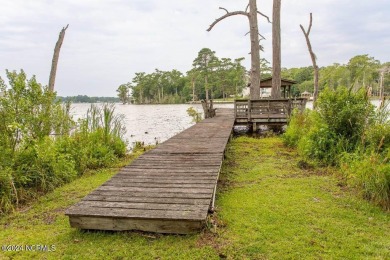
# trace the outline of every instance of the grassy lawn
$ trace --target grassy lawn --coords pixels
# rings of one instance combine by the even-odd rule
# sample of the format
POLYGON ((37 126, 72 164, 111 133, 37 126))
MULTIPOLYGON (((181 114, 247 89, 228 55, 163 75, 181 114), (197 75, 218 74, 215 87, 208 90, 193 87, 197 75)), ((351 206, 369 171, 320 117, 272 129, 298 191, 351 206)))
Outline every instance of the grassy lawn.
POLYGON ((278 138, 257 139, 241 137, 233 140, 229 146, 220 179, 219 191, 216 204, 218 209, 209 223, 217 223, 217 229, 205 230, 199 234, 184 236, 147 234, 136 232, 100 232, 82 231, 70 228, 67 217, 63 216, 65 209, 76 202, 108 179, 117 172, 118 168, 103 170, 86 176, 60 188, 12 215, 0 219, 0 245, 55 245, 55 252, 4 252, 0 250, 0 259, 125 259, 218 259, 222 258, 235 259, 390 259, 390 214, 385 212, 361 199, 351 191, 340 185, 336 178, 322 170, 302 170, 297 167, 298 158, 295 152, 284 147, 278 138))

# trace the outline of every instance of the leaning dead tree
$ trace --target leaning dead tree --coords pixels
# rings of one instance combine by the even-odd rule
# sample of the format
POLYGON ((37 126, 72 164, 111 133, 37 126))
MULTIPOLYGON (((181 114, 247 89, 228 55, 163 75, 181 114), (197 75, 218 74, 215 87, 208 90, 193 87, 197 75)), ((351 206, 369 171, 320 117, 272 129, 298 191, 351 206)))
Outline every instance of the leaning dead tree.
POLYGON ((249 0, 249 4, 247 6, 245 11, 239 11, 229 12, 226 8, 220 7, 219 9, 226 11, 226 14, 220 17, 213 22, 206 31, 211 31, 214 26, 219 22, 231 16, 240 15, 246 16, 249 21, 250 30, 251 52, 251 74, 250 97, 252 99, 260 99, 260 48, 259 39, 258 22, 257 15, 259 14, 267 18, 270 23, 269 18, 265 15, 258 11, 257 6, 256 0, 249 0))
POLYGON ((271 97, 275 99, 281 98, 281 31, 280 22, 281 4, 281 0, 274 0, 273 3, 272 29, 272 40, 273 52, 272 75, 272 82, 271 97))
POLYGON ((52 62, 51 70, 49 80, 49 89, 50 91, 54 91, 54 88, 56 76, 57 67, 59 58, 60 50, 65 36, 65 32, 69 25, 61 29, 58 40, 55 46, 52 62))
POLYGON ((309 26, 307 32, 301 24, 300 27, 305 37, 307 45, 310 55, 313 64, 314 72, 314 85, 313 102, 314 106, 315 106, 317 98, 318 98, 319 85, 318 80, 319 82, 319 69, 316 62, 316 56, 313 51, 312 48, 312 46, 309 37, 311 31, 312 25, 312 13, 310 13, 310 21, 309 26))

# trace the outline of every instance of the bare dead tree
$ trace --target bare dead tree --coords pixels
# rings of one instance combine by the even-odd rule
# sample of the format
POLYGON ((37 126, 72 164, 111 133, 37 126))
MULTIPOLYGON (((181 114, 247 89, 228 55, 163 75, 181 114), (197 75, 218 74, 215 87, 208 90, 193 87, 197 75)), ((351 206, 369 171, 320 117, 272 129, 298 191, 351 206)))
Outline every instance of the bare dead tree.
POLYGON ((307 32, 301 24, 300 27, 305 37, 307 45, 310 55, 313 64, 314 72, 314 84, 313 103, 313 104, 315 108, 317 97, 318 99, 319 82, 318 84, 319 78, 319 69, 316 62, 316 56, 313 51, 312 48, 312 46, 309 37, 311 31, 312 25, 312 13, 310 13, 310 21, 309 26, 307 32))
POLYGON ((54 88, 56 76, 57 67, 59 58, 60 50, 65 36, 65 32, 69 25, 69 23, 65 28, 64 26, 60 32, 59 37, 57 41, 55 46, 54 51, 52 62, 51 70, 49 80, 49 89, 50 91, 54 91, 54 88))
POLYGON ((272 73, 273 79, 272 77, 272 82, 271 97, 275 99, 281 98, 281 31, 280 22, 281 4, 281 0, 274 0, 273 3, 272 29, 272 38, 273 54, 272 73))
POLYGON ((384 97, 384 83, 385 75, 386 73, 390 73, 390 66, 387 66, 380 69, 379 70, 380 74, 379 91, 379 97, 381 101, 381 103, 380 107, 383 107, 385 98, 384 97))
POLYGON ((249 0, 249 3, 244 11, 239 11, 229 12, 226 8, 220 7, 219 9, 226 11, 226 14, 220 17, 213 22, 206 31, 211 31, 214 26, 219 22, 229 17, 237 15, 242 15, 247 17, 249 21, 250 32, 251 50, 251 74, 250 97, 252 99, 260 99, 260 50, 259 37, 258 22, 257 15, 261 15, 267 18, 270 23, 269 18, 258 10, 256 0, 249 0))

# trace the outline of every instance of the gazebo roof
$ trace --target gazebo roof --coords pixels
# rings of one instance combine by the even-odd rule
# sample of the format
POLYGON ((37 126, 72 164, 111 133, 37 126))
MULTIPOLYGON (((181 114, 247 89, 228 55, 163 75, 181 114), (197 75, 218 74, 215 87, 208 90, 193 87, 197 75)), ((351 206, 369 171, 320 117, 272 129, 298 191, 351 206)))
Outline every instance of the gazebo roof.
MULTIPOLYGON (((260 87, 263 88, 271 88, 272 86, 272 77, 267 77, 269 78, 262 79, 260 82, 260 87)), ((284 87, 290 86, 296 84, 297 84, 297 82, 292 80, 282 78, 281 81, 281 86, 284 87)))

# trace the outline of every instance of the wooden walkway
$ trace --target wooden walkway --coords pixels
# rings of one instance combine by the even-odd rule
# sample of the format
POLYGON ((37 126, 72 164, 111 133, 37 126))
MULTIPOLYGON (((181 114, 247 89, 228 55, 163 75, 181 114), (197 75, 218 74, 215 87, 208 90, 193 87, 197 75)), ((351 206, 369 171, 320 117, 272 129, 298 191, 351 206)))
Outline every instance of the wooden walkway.
POLYGON ((186 234, 195 232, 201 229, 205 223, 209 208, 213 205, 216 187, 226 145, 230 137, 234 123, 234 114, 233 109, 218 109, 216 117, 204 120, 159 145, 154 149, 142 155, 131 164, 121 169, 119 173, 66 211, 72 227, 84 229, 111 230, 137 230, 153 232, 186 234))

